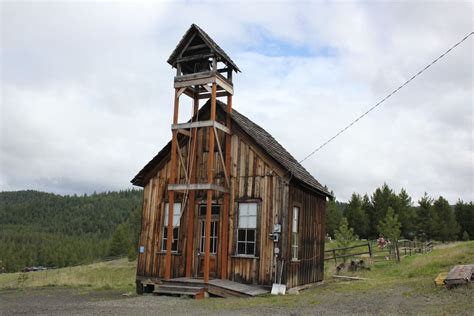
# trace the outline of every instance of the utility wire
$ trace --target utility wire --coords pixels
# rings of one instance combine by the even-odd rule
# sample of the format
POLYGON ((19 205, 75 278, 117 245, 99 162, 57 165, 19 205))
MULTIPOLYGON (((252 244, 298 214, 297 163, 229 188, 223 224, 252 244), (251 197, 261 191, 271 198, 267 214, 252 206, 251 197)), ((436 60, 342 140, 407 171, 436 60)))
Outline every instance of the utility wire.
POLYGON ((379 106, 396 93, 429 68, 434 64, 445 56, 449 53, 455 48, 470 37, 474 32, 470 32, 470 33, 434 60, 414 75, 409 79, 373 106, 342 129, 332 137, 322 144, 301 160, 298 162, 301 163, 309 158, 320 150, 341 134, 344 132, 372 111, 379 106))

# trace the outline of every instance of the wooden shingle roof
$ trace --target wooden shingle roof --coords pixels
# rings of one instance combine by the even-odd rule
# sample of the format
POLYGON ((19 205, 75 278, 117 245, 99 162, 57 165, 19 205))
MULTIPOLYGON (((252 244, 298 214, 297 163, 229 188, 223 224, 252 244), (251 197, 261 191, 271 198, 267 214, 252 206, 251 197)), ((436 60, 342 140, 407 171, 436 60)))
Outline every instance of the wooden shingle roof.
MULTIPOLYGON (((264 129, 234 109, 231 116, 234 123, 253 140, 272 158, 284 168, 288 172, 288 176, 292 181, 296 181, 328 197, 333 197, 329 190, 320 184, 295 158, 264 129)), ((171 147, 171 141, 130 181, 135 185, 145 186, 150 174, 169 154, 171 147)), ((199 110, 199 117, 202 117, 206 111, 210 108, 210 100, 199 110)), ((218 111, 226 112, 226 105, 217 100, 217 107, 218 111)))
POLYGON ((186 32, 168 59, 168 63, 174 67, 176 66, 176 61, 178 57, 181 52, 185 47, 187 43, 196 32, 209 47, 212 51, 215 54, 224 62, 225 62, 232 68, 237 72, 241 72, 238 67, 221 47, 203 30, 198 26, 196 24, 192 24, 190 28, 186 32))

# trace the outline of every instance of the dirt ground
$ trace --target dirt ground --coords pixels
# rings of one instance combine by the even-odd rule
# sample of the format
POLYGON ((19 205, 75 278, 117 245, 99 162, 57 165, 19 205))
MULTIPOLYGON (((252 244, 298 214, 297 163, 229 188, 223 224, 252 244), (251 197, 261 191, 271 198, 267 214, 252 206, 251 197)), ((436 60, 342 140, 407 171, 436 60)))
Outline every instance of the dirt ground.
POLYGON ((305 291, 301 294, 282 297, 271 296, 247 299, 243 298, 233 299, 212 298, 198 301, 186 298, 147 295, 141 296, 123 296, 121 292, 113 291, 94 291, 82 289, 60 288, 44 288, 28 289, 23 291, 15 290, 6 290, 0 291, 0 315, 7 315, 159 315, 298 315, 339 315, 343 314, 384 315, 400 314, 407 315, 433 314, 448 315, 474 315, 474 290, 465 288, 456 289, 449 291, 438 291, 428 296, 410 293, 410 289, 401 287, 382 291, 338 292, 326 291, 323 286, 305 291))

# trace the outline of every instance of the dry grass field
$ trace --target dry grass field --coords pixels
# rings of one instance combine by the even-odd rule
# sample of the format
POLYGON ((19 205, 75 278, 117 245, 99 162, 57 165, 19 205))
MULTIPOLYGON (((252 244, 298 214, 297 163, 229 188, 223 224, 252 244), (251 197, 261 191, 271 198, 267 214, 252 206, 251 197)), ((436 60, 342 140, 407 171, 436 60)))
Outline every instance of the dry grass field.
POLYGON ((132 293, 134 281, 134 262, 128 262, 126 259, 77 267, 31 273, 22 285, 18 280, 20 273, 0 275, 0 305, 4 314, 78 314, 82 315, 100 313, 123 315, 145 315, 157 310, 164 315, 170 314, 181 315, 188 314, 207 315, 211 314, 248 315, 310 315, 314 314, 337 315, 341 314, 388 315, 474 315, 474 288, 459 288, 451 290, 435 287, 433 281, 438 273, 448 271, 453 265, 463 263, 474 263, 474 242, 461 242, 437 246, 432 253, 407 257, 399 263, 391 261, 373 263, 371 271, 344 274, 371 279, 362 281, 347 281, 333 280, 334 265, 329 263, 326 268, 327 277, 323 285, 306 290, 297 295, 275 296, 268 295, 260 297, 245 299, 238 298, 226 299, 215 298, 198 301, 173 297, 140 296, 123 296, 123 293, 132 293))

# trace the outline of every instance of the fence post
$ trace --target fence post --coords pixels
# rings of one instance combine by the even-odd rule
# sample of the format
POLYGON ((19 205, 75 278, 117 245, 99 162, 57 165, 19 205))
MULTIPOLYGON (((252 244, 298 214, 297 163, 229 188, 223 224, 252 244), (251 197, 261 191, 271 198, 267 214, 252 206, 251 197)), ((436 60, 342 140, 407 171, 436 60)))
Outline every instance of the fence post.
POLYGON ((398 240, 395 241, 396 255, 397 261, 401 262, 400 261, 399 247, 398 240))
POLYGON ((336 266, 337 266, 336 252, 335 249, 332 249, 334 261, 336 266))
POLYGON ((369 256, 372 257, 373 257, 372 248, 370 241, 369 239, 367 242, 369 252, 369 256))

